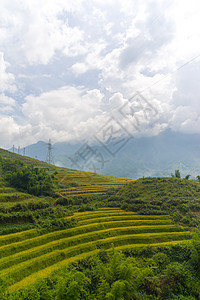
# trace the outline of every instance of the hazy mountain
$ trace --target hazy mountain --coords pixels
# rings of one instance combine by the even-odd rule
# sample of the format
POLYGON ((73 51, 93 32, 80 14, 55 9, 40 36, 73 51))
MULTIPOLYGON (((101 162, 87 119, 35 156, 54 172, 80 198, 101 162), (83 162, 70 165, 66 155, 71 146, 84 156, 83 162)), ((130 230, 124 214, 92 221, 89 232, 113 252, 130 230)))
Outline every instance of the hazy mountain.
MULTIPOLYGON (((111 143, 86 145, 84 142, 74 143, 54 143, 52 152, 55 164, 61 166, 70 168, 94 171, 106 175, 111 175, 121 177, 138 178, 144 176, 170 176, 170 173, 177 169, 181 170, 181 175, 184 176, 188 173, 195 176, 200 174, 200 134, 184 134, 172 132, 168 130, 155 137, 133 139, 125 143, 121 139, 115 140, 111 143)), ((26 147, 26 155, 41 160, 46 160, 48 149, 48 144, 41 141, 37 143, 26 147)))

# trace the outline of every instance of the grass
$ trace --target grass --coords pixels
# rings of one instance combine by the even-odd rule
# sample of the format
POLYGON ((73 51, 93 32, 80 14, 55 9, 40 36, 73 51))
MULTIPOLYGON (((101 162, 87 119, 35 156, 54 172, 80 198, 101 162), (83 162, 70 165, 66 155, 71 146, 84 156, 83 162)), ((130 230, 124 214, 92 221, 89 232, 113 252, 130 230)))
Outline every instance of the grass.
MULTIPOLYGON (((8 291, 12 293, 13 292, 20 289, 33 284, 40 279, 45 278, 49 276, 55 271, 70 263, 74 262, 74 261, 83 259, 90 256, 97 254, 99 250, 92 250, 94 251, 89 251, 85 253, 80 254, 74 257, 71 257, 63 260, 46 268, 32 274, 26 277, 20 281, 13 284, 8 287, 8 291)), ((185 241, 176 241, 170 242, 172 241, 168 242, 158 243, 153 243, 152 242, 151 247, 162 247, 179 244, 187 244, 187 242, 185 241)), ((136 248, 141 248, 146 246, 146 244, 139 244, 137 245, 126 245, 115 247, 116 250, 120 250, 136 248)), ((107 250, 109 251, 113 248, 111 248, 107 250)))
POLYGON ((100 210, 83 213, 75 213, 74 217, 78 220, 78 225, 73 228, 57 231, 39 235, 36 230, 30 230, 5 236, 0 238, 0 276, 7 284, 9 291, 13 291, 34 282, 38 279, 47 276, 67 263, 83 258, 96 253, 101 249, 109 250, 114 246, 118 249, 122 249, 140 247, 150 245, 171 245, 188 241, 191 237, 191 233, 183 228, 179 226, 174 225, 168 216, 141 216, 134 213, 128 213, 115 209, 104 208, 100 210))
POLYGON ((47 234, 40 236, 38 232, 34 229, 29 230, 17 233, 15 233, 3 236, 0 236, 0 249, 2 249, 2 246, 9 245, 13 245, 13 243, 21 243, 27 240, 29 244, 35 237, 35 241, 39 242, 41 239, 41 242, 49 241, 59 239, 64 237, 71 236, 88 232, 106 229, 111 228, 119 228, 132 226, 137 230, 141 229, 146 228, 146 230, 153 228, 158 229, 162 227, 166 227, 171 228, 178 227, 168 222, 160 220, 156 223, 155 220, 148 220, 146 221, 142 220, 142 223, 134 220, 121 220, 119 221, 105 222, 101 222, 83 225, 78 227, 64 230, 60 230, 55 232, 51 232, 47 234), (160 226, 161 221, 163 222, 160 226))
MULTIPOLYGON (((121 228, 129 226, 131 226, 132 230, 134 230, 138 232, 139 230, 143 230, 143 226, 141 229, 141 226, 136 227, 133 225, 140 225, 136 222, 129 223, 127 224, 126 222, 122 224, 121 222, 109 223, 105 222, 105 224, 98 224, 98 223, 93 226, 89 224, 75 228, 53 232, 44 235, 26 239, 23 241, 21 241, 5 245, 0 247, 0 256, 3 257, 7 256, 12 255, 21 251, 24 251, 29 249, 35 247, 49 243, 52 241, 56 241, 69 237, 76 237, 81 234, 82 236, 84 233, 88 234, 91 232, 104 230, 114 228, 121 228)), ((158 228, 154 226, 150 227, 151 228, 144 226, 145 228, 143 232, 148 232, 149 228, 150 229, 154 231, 158 228)), ((153 224, 150 220, 149 225, 153 224)), ((145 225, 145 222, 141 223, 145 225)), ((178 228, 177 231, 181 231, 178 228)), ((167 227, 171 228, 170 226, 167 227)), ((158 230, 159 232, 159 227, 158 230)))
MULTIPOLYGON (((34 223, 30 223, 26 222, 28 223, 16 224, 4 224, 0 226, 0 247, 2 244, 2 240, 4 245, 6 243, 6 239, 1 237, 2 235, 6 235, 18 232, 27 231, 36 227, 32 224, 34 223)), ((11 241, 7 241, 8 243, 11 241)))
POLYGON ((77 241, 78 245, 72 246, 73 243, 67 247, 61 250, 55 250, 49 253, 40 256, 35 258, 30 259, 26 261, 5 269, 1 271, 1 275, 6 281, 10 283, 14 283, 21 280, 25 277, 31 274, 67 258, 98 249, 107 249, 112 248, 112 245, 117 246, 133 244, 146 244, 150 242, 155 243, 163 242, 176 241, 190 238, 190 232, 174 232, 172 233, 164 233, 138 234, 134 235, 130 234, 128 235, 118 236, 106 238, 102 240, 91 241, 88 237, 87 242, 81 243, 81 238, 77 241))
MULTIPOLYGON (((140 226, 143 228, 137 227, 111 228, 97 231, 87 232, 86 234, 76 235, 76 239, 74 239, 74 236, 53 241, 34 248, 33 247, 28 250, 24 251, 5 257, 0 260, 0 270, 5 268, 35 257, 51 252, 57 249, 64 249, 73 245, 81 244, 83 243, 102 239, 130 234, 136 234, 139 238, 141 233, 143 237, 145 232, 145 237, 152 235, 152 233, 176 233, 183 230, 173 225, 171 226, 160 226, 157 230, 154 226, 144 227, 140 226)), ((188 234, 188 231, 183 233, 188 234)))
POLYGON ((8 192, 4 193, 0 193, 0 202, 17 202, 32 198, 34 197, 30 195, 29 194, 17 192, 13 193, 9 193, 8 192))
MULTIPOLYGON (((105 215, 105 211, 107 213, 122 213, 122 210, 120 209, 115 209, 117 208, 111 209, 106 209, 108 208, 102 209, 103 208, 99 209, 97 210, 99 211, 91 211, 79 212, 75 212, 73 215, 76 219, 78 216, 79 220, 81 216, 85 217, 85 219, 87 215, 99 215, 100 213, 104 213, 105 215)), ((134 213, 132 212, 131 212, 132 214, 134 213)))
POLYGON ((31 229, 31 230, 24 231, 11 234, 8 235, 0 236, 0 247, 4 245, 5 245, 22 241, 23 240, 25 240, 29 238, 32 238, 39 235, 35 229, 31 229))
POLYGON ((27 286, 34 283, 39 279, 46 277, 48 277, 51 273, 60 268, 61 268, 67 264, 77 260, 83 259, 89 256, 94 255, 98 253, 98 250, 94 250, 89 252, 80 254, 75 257, 71 257, 60 262, 59 262, 55 265, 53 265, 37 272, 31 275, 26 277, 22 280, 10 286, 8 289, 9 292, 13 292, 14 291, 22 288, 25 286, 27 286))
POLYGON ((4 188, 0 188, 0 194, 2 193, 6 194, 4 193, 12 193, 17 191, 13 188, 5 187, 4 188))
POLYGON ((168 218, 168 219, 164 217, 163 219, 159 218, 159 216, 146 216, 142 215, 142 216, 134 214, 133 215, 117 216, 119 215, 105 217, 93 218, 92 218, 88 220, 83 220, 79 221, 79 224, 82 225, 87 224, 91 224, 97 222, 108 222, 122 220, 132 220, 136 222, 138 222, 138 224, 142 224, 144 221, 144 225, 148 225, 151 221, 154 221, 156 225, 163 224, 171 224, 172 222, 172 220, 168 218))
MULTIPOLYGON (((25 165, 29 165, 33 164, 39 168, 45 168, 52 176, 56 191, 58 195, 69 197, 72 198, 75 196, 98 196, 103 195, 110 189, 120 187, 129 182, 133 180, 125 178, 119 178, 111 176, 105 176, 95 173, 90 172, 86 172, 54 166, 38 160, 16 154, 2 149, 0 149, 0 155, 4 158, 18 160, 20 159, 25 165)), ((3 182, 1 184, 1 176, 0 178, 0 194, 4 190, 3 182)), ((15 191, 10 190, 11 193, 15 191)), ((12 200, 7 199, 11 202, 12 200)), ((0 201, 1 202, 1 197, 0 201)))
MULTIPOLYGON (((155 220, 160 218, 160 216, 139 216, 135 214, 132 212, 125 212, 118 210, 119 211, 115 211, 107 212, 106 210, 106 218, 115 216, 124 217, 131 216, 131 219, 151 219, 149 220, 155 219, 155 220)), ((93 219, 91 220, 98 218, 99 220, 103 220, 100 218, 105 218, 105 212, 96 212, 92 213, 88 213, 82 215, 76 214, 73 216, 79 221, 83 221, 83 220, 87 222, 88 219, 93 219)), ((165 215, 162 215, 162 219, 169 219, 169 216, 165 215)))

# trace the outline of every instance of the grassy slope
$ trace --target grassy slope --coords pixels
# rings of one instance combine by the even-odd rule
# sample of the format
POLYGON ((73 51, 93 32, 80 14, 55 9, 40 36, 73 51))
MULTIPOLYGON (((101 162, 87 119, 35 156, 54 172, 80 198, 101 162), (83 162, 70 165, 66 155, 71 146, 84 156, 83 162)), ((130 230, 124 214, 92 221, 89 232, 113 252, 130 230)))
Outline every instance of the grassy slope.
MULTIPOLYGON (((106 208, 96 212, 75 213, 74 217, 78 220, 78 225, 74 228, 57 231, 39 235, 35 229, 0 237, 0 277, 8 283, 9 290, 13 291, 34 282, 39 278, 49 275, 53 271, 72 261, 83 258, 89 255, 97 253, 101 249, 111 249, 113 244, 118 249, 141 247, 148 245, 163 245, 183 243, 190 239, 191 235, 189 231, 175 225, 168 215, 157 216, 149 214, 148 216, 141 215, 131 212, 126 212, 116 209, 106 208)), ((37 166, 47 168, 51 174, 56 174, 54 179, 57 192, 61 197, 73 197, 79 195, 92 195, 105 194, 105 200, 104 205, 107 203, 112 205, 112 200, 126 206, 128 208, 136 211, 146 207, 160 209, 163 215, 164 207, 186 207, 188 203, 197 205, 200 197, 200 185, 194 182, 190 181, 167 178, 147 178, 135 181, 73 170, 56 167, 30 158, 17 155, 0 149, 0 155, 6 158, 17 159, 21 159, 27 164, 33 164, 37 166), (117 190, 110 190, 106 193, 110 187, 117 188, 117 190), (124 187, 124 183, 129 183, 125 186, 124 187), (108 202, 106 200, 111 197, 108 202)), ((4 195, 0 204, 8 207, 14 205, 11 196, 13 194, 17 200, 17 195, 28 203, 30 195, 25 195, 11 189, 2 182, 2 187, 0 190, 0 194, 4 195), (9 194, 11 198, 9 201, 9 194)))
POLYGON ((171 199, 171 204, 175 200, 182 201, 183 204, 186 199, 191 200, 200 198, 200 183, 190 180, 181 179, 177 178, 166 177, 158 178, 160 177, 154 178, 149 177, 147 178, 140 179, 136 181, 132 181, 131 183, 124 187, 119 191, 119 195, 131 196, 135 198, 142 198, 145 202, 145 200, 153 202, 154 201, 158 202, 159 200, 162 201, 171 199))
POLYGON ((200 183, 192 180, 181 179, 177 178, 164 178, 145 178, 134 181, 116 190, 110 197, 110 204, 112 200, 120 202, 123 209, 132 210, 141 214, 170 214, 178 221, 183 221, 184 224, 192 226, 199 226, 200 222, 200 183))
POLYGON ((105 176, 94 173, 81 171, 53 166, 41 161, 24 156, 18 155, 2 149, 0 149, 0 155, 5 158, 15 159, 19 159, 23 161, 27 165, 33 164, 37 166, 37 167, 41 167, 48 168, 51 174, 57 173, 55 176, 55 185, 60 195, 65 196, 90 195, 100 194, 104 194, 108 189, 113 187, 115 188, 121 186, 130 181, 130 179, 126 179, 109 176, 105 176))
MULTIPOLYGON (((27 165, 33 165, 39 168, 45 168, 51 174, 57 196, 53 198, 49 197, 47 198, 43 197, 38 198, 28 194, 20 192, 14 189, 7 187, 1 176, 1 169, 0 172, 0 235, 29 229, 34 227, 33 222, 32 213, 36 216, 47 216, 47 210, 56 209, 56 202, 58 198, 65 201, 65 199, 73 198, 75 196, 95 196, 95 203, 96 201, 96 196, 105 194, 108 189, 122 186, 131 180, 101 175, 95 173, 85 172, 57 167, 28 157, 19 155, 2 149, 0 149, 0 154, 3 158, 23 161, 27 165)), ((78 202, 76 207, 75 202, 71 202, 69 209, 78 209, 83 202, 82 200, 78 202)))
MULTIPOLYGON (((200 221, 200 184, 195 181, 175 178, 145 178, 134 181, 132 180, 100 175, 95 173, 85 172, 57 167, 28 157, 18 155, 2 149, 0 149, 0 153, 4 158, 21 159, 26 164, 34 164, 35 166, 48 169, 50 174, 54 175, 55 188, 59 197, 64 198, 71 199, 78 196, 94 196, 95 201, 106 206, 116 206, 143 214, 163 214, 163 213, 176 215, 176 221, 183 220, 185 225, 198 226, 200 221), (101 196, 105 195, 105 199, 98 199, 99 193, 101 196)), ((5 191, 2 187, 0 191, 0 205, 3 203, 8 206, 21 199, 28 201, 29 195, 18 194, 21 198, 17 200, 17 194, 10 190, 5 191)), ((79 205, 79 200, 74 200, 69 203, 71 204, 58 202, 58 204, 65 205, 69 205, 70 210, 75 205, 79 205)))

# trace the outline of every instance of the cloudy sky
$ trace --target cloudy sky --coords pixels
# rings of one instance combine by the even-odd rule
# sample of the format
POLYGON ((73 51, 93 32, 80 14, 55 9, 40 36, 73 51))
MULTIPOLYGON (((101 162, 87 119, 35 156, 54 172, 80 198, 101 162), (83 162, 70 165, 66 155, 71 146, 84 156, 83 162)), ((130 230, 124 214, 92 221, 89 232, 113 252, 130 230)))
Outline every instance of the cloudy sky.
POLYGON ((112 118, 112 125, 120 135, 126 133, 118 130, 124 128, 135 137, 156 135, 167 128, 186 133, 200 133, 200 20, 200 0, 105 0, 0 0, 0 147, 9 148, 14 144, 22 146, 51 138, 53 142, 92 139, 112 118))

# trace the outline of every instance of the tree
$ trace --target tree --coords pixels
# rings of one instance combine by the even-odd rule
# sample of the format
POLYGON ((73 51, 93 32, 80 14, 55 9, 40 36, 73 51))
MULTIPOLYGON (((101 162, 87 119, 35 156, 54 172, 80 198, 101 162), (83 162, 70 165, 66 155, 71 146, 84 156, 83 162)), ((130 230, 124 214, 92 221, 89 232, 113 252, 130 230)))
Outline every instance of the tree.
POLYGON ((199 175, 195 177, 197 178, 197 179, 200 183, 200 175, 199 175))
MULTIPOLYGON (((179 170, 175 170, 175 174, 171 173, 171 175, 174 179, 174 177, 179 178, 181 178, 180 171, 179 170)), ((190 175, 189 174, 189 176, 190 176, 190 175)))
POLYGON ((199 230, 195 230, 195 232, 193 234, 191 248, 191 260, 195 269, 199 272, 200 270, 200 232, 199 230))
POLYGON ((2 159, 4 160, 0 163, 3 163, 2 167, 3 171, 3 176, 5 180, 10 186, 15 188, 19 190, 20 191, 27 192, 36 196, 45 195, 54 195, 54 188, 51 176, 49 175, 45 169, 40 169, 32 165, 30 166, 26 166, 20 161, 13 161, 9 159, 2 159))
POLYGON ((72 270, 59 279, 56 291, 56 295, 55 299, 58 300, 64 300, 62 299, 69 300, 88 299, 87 296, 87 285, 90 281, 90 279, 86 277, 83 273, 78 271, 72 270))
POLYGON ((177 178, 181 178, 180 171, 179 170, 175 170, 175 177, 177 178))
POLYGON ((186 178, 184 179, 189 180, 189 177, 192 175, 190 175, 189 174, 184 177, 186 178))
MULTIPOLYGON (((99 287, 97 292, 98 296, 97 300, 113 300, 132 299, 136 299, 136 295, 138 292, 143 293, 144 291, 145 282, 152 278, 153 274, 153 268, 148 266, 142 267, 138 264, 136 259, 132 257, 126 258, 124 254, 114 251, 108 264, 98 263, 98 272, 101 276, 99 287)), ((144 297, 140 299, 145 299, 144 297)))

